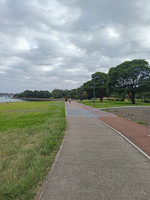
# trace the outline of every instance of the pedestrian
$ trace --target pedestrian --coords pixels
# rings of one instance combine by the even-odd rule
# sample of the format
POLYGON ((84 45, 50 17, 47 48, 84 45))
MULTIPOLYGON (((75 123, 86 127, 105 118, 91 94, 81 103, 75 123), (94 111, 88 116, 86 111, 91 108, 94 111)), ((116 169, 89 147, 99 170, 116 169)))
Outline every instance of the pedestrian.
POLYGON ((65 102, 67 103, 67 98, 65 98, 65 102))
POLYGON ((69 98, 69 102, 71 103, 71 98, 69 98))

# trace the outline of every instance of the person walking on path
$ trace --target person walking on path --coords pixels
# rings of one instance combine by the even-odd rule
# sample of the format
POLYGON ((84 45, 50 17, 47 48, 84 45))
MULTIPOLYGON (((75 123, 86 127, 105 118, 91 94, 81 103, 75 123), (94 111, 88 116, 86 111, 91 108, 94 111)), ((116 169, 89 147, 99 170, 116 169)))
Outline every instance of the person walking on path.
POLYGON ((69 98, 69 102, 71 103, 71 98, 69 98))

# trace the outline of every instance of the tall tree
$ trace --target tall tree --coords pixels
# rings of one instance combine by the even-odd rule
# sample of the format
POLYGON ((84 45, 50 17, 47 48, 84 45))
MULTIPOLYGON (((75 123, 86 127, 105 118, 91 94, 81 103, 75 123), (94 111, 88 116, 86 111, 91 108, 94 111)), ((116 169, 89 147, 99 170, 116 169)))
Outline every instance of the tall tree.
POLYGON ((87 93, 87 98, 90 99, 93 97, 93 81, 91 80, 89 81, 87 81, 87 82, 83 84, 83 91, 86 91, 87 93))
POLYGON ((106 74, 102 72, 96 72, 96 73, 92 75, 92 77, 93 81, 95 77, 95 90, 96 96, 99 96, 100 100, 101 103, 103 99, 103 97, 107 95, 107 74, 106 74))
POLYGON ((142 59, 137 59, 130 61, 126 61, 122 63, 116 67, 110 68, 108 75, 108 85, 109 91, 126 92, 127 92, 128 95, 132 102, 132 104, 135 104, 135 94, 140 92, 143 88, 146 91, 148 91, 150 87, 150 70, 148 62, 142 59))

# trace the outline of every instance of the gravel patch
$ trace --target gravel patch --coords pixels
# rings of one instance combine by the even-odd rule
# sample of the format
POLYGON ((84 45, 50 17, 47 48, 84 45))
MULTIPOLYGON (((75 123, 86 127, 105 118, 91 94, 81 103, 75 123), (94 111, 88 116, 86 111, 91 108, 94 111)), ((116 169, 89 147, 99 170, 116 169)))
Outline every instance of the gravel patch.
POLYGON ((100 109, 110 113, 112 113, 118 116, 128 118, 126 119, 132 120, 136 122, 143 122, 147 124, 149 127, 150 125, 150 106, 146 106, 148 107, 129 107, 113 108, 107 108, 106 110, 104 109, 100 109))

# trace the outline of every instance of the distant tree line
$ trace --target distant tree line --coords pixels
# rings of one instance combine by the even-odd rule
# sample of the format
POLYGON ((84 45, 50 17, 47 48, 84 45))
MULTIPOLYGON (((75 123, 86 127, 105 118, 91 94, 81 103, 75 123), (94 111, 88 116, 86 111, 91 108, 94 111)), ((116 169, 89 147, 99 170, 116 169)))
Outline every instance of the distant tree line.
POLYGON ((52 98, 57 99, 64 98, 81 99, 79 100, 88 99, 92 99, 94 95, 93 96, 94 90, 94 85, 95 87, 95 97, 100 99, 100 102, 102 102, 104 97, 112 97, 122 101, 126 98, 130 99, 133 105, 134 103, 135 105, 135 98, 144 98, 146 103, 150 97, 150 67, 147 61, 143 59, 136 59, 131 61, 126 61, 115 67, 111 67, 109 70, 108 74, 101 72, 97 72, 91 75, 91 80, 85 82, 82 86, 75 89, 69 90, 65 89, 67 90, 54 89, 51 93, 48 91, 39 91, 35 90, 34 92, 32 91, 27 90, 19 94, 15 95, 16 97, 35 98, 52 98))
POLYGON ((36 91, 26 90, 25 91, 18 94, 15 94, 14 97, 23 98, 53 98, 58 99, 66 97, 64 98, 68 97, 69 99, 69 90, 65 89, 67 90, 54 89, 51 93, 48 91, 42 91, 44 90, 39 91, 35 90, 36 91))
POLYGON ((48 91, 38 91, 36 90, 34 91, 27 90, 18 94, 15 94, 14 97, 23 98, 23 97, 26 98, 48 98, 52 97, 52 94, 48 91))

